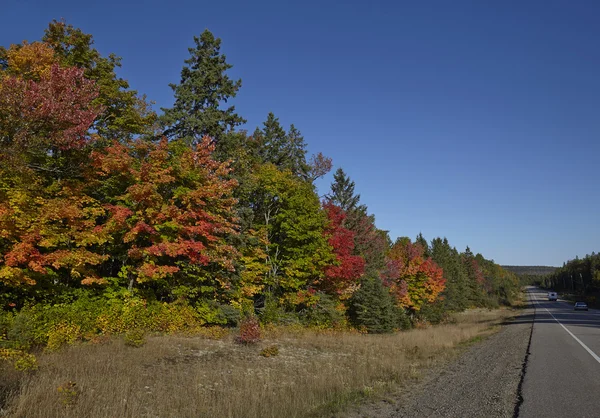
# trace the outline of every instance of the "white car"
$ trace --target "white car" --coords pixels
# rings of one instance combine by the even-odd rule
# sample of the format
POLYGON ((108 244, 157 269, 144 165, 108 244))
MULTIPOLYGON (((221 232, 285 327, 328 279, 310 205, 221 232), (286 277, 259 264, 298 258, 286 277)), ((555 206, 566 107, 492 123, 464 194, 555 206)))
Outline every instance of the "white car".
POLYGON ((551 301, 557 301, 557 293, 555 292, 549 292, 548 295, 548 300, 551 301))

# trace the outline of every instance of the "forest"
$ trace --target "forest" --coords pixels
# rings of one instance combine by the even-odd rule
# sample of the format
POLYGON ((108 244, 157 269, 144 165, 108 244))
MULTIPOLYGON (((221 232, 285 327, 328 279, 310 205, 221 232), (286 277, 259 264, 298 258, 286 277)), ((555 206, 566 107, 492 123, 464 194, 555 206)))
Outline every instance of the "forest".
POLYGON ((537 278, 536 282, 546 288, 572 295, 579 300, 583 299, 593 306, 597 306, 600 294, 600 255, 593 252, 582 258, 577 257, 564 263, 562 267, 558 268, 553 272, 537 278))
MULTIPOLYGON (((54 349, 76 341, 92 341, 99 336, 124 334, 133 343, 146 333, 203 332, 231 327, 278 325, 354 329, 370 333, 386 333, 444 320, 448 314, 470 308, 509 305, 519 294, 520 282, 516 275, 468 248, 459 252, 446 238, 392 237, 379 226, 343 168, 335 168, 331 189, 321 199, 313 182, 334 169, 333 159, 320 153, 308 156, 305 139, 297 126, 284 127, 272 112, 261 126, 250 132, 232 103, 243 82, 227 76, 231 65, 221 51, 221 41, 207 30, 194 39, 177 84, 173 84, 174 106, 154 111, 149 100, 117 75, 122 59, 112 54, 103 57, 94 47, 93 36, 63 21, 52 21, 38 40, 0 47, 0 355, 25 369, 32 360, 25 353, 36 346, 54 349)), ((553 286, 596 287, 599 256, 591 256, 568 264, 553 275, 553 286)))

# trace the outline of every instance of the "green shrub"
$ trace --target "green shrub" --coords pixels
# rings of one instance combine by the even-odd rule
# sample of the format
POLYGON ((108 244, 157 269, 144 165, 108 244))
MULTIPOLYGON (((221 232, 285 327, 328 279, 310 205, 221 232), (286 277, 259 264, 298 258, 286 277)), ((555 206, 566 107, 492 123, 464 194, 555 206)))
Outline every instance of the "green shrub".
POLYGON ((318 293, 318 302, 313 305, 305 307, 298 313, 299 320, 305 325, 326 328, 339 326, 345 323, 345 319, 344 312, 339 309, 339 304, 329 295, 322 293, 318 293))
POLYGON ((295 312, 289 312, 281 305, 276 297, 268 293, 265 298, 264 305, 263 307, 259 309, 259 313, 260 319, 263 324, 269 324, 292 325, 299 324, 300 320, 298 316, 295 312))
POLYGON ((444 301, 437 301, 433 303, 427 303, 423 304, 420 311, 416 315, 416 319, 419 321, 425 321, 431 324, 438 324, 446 321, 448 317, 448 313, 443 302, 444 301))
POLYGON ((139 347, 145 344, 145 330, 137 328, 139 329, 132 329, 127 331, 124 336, 124 341, 126 345, 134 347, 139 347))

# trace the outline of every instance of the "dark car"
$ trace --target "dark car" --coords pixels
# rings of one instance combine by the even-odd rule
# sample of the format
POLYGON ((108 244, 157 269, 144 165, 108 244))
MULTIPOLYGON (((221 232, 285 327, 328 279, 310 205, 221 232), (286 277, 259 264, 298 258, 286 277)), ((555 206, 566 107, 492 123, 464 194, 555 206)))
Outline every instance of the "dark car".
POLYGON ((574 306, 574 310, 581 310, 588 311, 588 305, 584 302, 576 302, 574 306))

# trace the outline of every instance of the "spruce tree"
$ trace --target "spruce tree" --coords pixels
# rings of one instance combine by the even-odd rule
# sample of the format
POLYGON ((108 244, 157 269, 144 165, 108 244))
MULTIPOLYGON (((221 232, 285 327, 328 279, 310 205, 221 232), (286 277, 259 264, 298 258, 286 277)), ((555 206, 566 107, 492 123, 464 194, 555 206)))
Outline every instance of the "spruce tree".
POLYGON ((267 115, 267 119, 263 124, 263 129, 256 129, 253 135, 257 149, 257 153, 261 162, 273 164, 282 170, 290 170, 293 174, 302 178, 307 178, 310 167, 308 165, 306 161, 306 144, 303 137, 298 129, 292 124, 288 133, 286 133, 279 123, 279 119, 271 112, 267 115))
POLYGON ((175 102, 172 108, 162 108, 164 114, 159 118, 166 136, 172 139, 181 139, 191 144, 195 143, 204 136, 210 136, 218 145, 231 130, 247 121, 235 113, 235 106, 221 107, 230 99, 235 97, 241 85, 241 79, 235 80, 230 79, 226 73, 233 65, 226 63, 226 56, 220 53, 221 39, 215 37, 209 30, 205 30, 200 37, 194 37, 195 47, 189 49, 190 57, 185 60, 185 64, 181 72, 181 80, 179 84, 170 84, 175 96, 175 102))
POLYGON ((354 194, 355 183, 346 175, 342 168, 338 168, 334 175, 334 181, 331 186, 331 193, 327 195, 327 199, 336 205, 341 207, 346 213, 357 208, 360 198, 359 194, 354 194))
POLYGON ((361 286, 353 295, 349 301, 348 315, 351 323, 356 327, 364 327, 368 333, 388 333, 404 325, 400 323, 400 313, 394 304, 393 299, 388 290, 383 284, 377 275, 371 274, 364 277, 361 281, 361 286))

